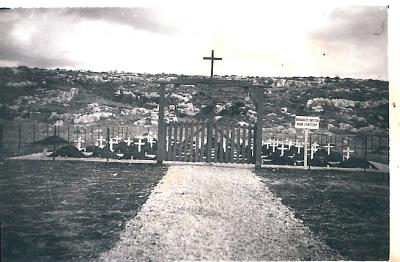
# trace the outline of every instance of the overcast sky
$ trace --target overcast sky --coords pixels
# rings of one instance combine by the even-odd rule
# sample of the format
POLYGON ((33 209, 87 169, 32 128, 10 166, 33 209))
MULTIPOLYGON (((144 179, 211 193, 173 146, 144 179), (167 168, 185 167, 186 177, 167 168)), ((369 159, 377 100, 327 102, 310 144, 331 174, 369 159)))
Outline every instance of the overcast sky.
POLYGON ((288 76, 332 76, 381 79, 388 79, 387 56, 387 7, 372 6, 366 7, 323 5, 252 5, 236 4, 224 1, 212 5, 199 2, 159 7, 105 8, 33 8, 0 10, 0 66, 12 66, 25 65, 30 67, 88 69, 97 71, 110 70, 120 70, 132 72, 199 74, 208 75, 210 70, 210 64, 201 58, 211 55, 211 49, 215 49, 215 54, 224 60, 215 62, 214 73, 219 75, 288 76))

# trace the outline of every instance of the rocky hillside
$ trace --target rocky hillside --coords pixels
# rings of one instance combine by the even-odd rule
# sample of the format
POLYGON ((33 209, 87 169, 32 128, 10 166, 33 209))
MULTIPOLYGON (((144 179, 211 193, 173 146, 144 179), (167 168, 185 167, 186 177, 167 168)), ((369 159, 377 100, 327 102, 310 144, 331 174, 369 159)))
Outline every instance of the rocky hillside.
MULTIPOLYGON (((26 121, 45 122, 58 125, 77 125, 105 123, 112 124, 157 125, 158 97, 156 80, 165 79, 173 79, 179 76, 162 74, 155 75, 118 72, 102 72, 35 69, 23 67, 16 68, 0 68, 0 121, 26 121)), ((264 126, 273 130, 294 130, 294 115, 313 115, 321 117, 321 128, 328 129, 336 133, 365 133, 386 134, 388 130, 388 101, 389 97, 388 82, 375 80, 368 80, 332 78, 302 77, 283 78, 223 76, 218 78, 231 79, 242 79, 254 81, 274 87, 274 91, 266 91, 264 126)), ((252 101, 256 94, 252 89, 228 87, 191 86, 187 85, 173 90, 168 102, 166 116, 169 121, 176 121, 180 119, 206 119, 211 109, 210 104, 213 103, 215 116, 222 121, 234 120, 245 123, 254 123, 256 116, 255 108, 252 101)))

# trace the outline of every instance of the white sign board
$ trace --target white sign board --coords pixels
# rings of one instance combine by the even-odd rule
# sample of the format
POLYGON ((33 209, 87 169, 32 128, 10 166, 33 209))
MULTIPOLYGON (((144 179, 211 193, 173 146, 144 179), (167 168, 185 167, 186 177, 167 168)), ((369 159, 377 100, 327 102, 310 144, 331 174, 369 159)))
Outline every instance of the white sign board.
POLYGON ((320 119, 319 117, 301 116, 296 116, 295 119, 295 128, 310 129, 319 129, 319 125, 320 119))

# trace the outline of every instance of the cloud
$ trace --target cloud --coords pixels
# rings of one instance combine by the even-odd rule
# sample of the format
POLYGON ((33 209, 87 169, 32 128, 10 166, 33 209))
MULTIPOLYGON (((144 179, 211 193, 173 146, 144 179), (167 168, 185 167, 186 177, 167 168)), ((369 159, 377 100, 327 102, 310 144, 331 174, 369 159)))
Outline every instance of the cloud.
POLYGON ((176 29, 174 26, 161 23, 159 20, 159 13, 157 9, 153 8, 134 7, 132 8, 69 8, 65 10, 65 15, 70 15, 75 16, 79 18, 84 18, 92 20, 98 20, 105 21, 114 22, 129 26, 138 29, 158 33, 173 33, 176 29))
POLYGON ((330 76, 340 76, 387 79, 387 12, 385 7, 351 7, 336 8, 321 6, 300 6, 289 9, 283 6, 273 6, 264 9, 256 5, 240 5, 230 4, 228 10, 225 5, 212 7, 197 2, 197 5, 186 4, 184 8, 180 5, 160 8, 149 7, 119 8, 96 8, 14 9, 0 11, 0 65, 25 65, 35 67, 63 67, 79 69, 106 70, 120 70, 138 72, 169 72, 189 74, 209 74, 209 64, 203 61, 202 57, 208 55, 211 49, 215 49, 218 56, 222 56, 224 60, 216 65, 216 74, 262 75, 267 76, 299 76, 303 75, 330 76))
POLYGON ((308 44, 311 56, 315 63, 315 70, 322 74, 332 72, 337 75, 342 75, 353 77, 387 79, 388 75, 388 48, 387 39, 388 35, 387 24, 387 7, 358 7, 346 7, 334 9, 329 13, 320 22, 309 34, 308 44))
POLYGON ((0 39, 0 60, 6 61, 20 65, 47 67, 64 66, 72 66, 75 64, 67 58, 64 54, 62 47, 58 46, 57 36, 64 31, 68 31, 68 26, 72 23, 67 19, 57 19, 57 23, 52 23, 53 18, 60 18, 60 10, 54 10, 47 12, 43 9, 34 9, 30 10, 24 9, 11 9, 13 10, 1 11, 2 15, 0 21, 0 31, 2 36, 0 39))
POLYGON ((385 40, 387 37, 387 7, 369 7, 360 6, 356 7, 346 7, 334 9, 328 16, 327 20, 319 26, 310 34, 315 39, 327 41, 340 41, 355 42, 357 43, 377 39, 381 39, 385 40))

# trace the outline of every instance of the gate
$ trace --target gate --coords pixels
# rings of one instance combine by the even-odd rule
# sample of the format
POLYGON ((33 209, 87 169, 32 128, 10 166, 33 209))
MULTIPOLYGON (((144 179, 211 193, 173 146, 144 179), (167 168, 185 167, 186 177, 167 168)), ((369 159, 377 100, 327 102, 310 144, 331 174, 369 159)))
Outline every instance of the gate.
POLYGON ((159 101, 157 163, 161 165, 164 160, 180 161, 237 163, 255 163, 256 168, 261 168, 262 126, 262 116, 264 100, 264 85, 255 85, 251 82, 238 80, 195 79, 189 78, 183 78, 183 79, 160 81, 159 101), (208 121, 200 122, 191 122, 165 123, 165 112, 166 100, 177 86, 190 84, 223 85, 251 88, 255 94, 252 99, 255 105, 257 114, 256 126, 241 126, 229 124, 225 125, 214 121, 214 117, 211 113, 208 121), (166 85, 171 86, 169 94, 166 98, 166 85))
POLYGON ((195 162, 236 163, 241 163, 246 164, 255 163, 254 153, 255 133, 255 126, 244 126, 229 124, 225 124, 207 121, 192 121, 190 122, 185 122, 167 123, 165 127, 166 135, 166 145, 165 149, 166 155, 166 160, 171 161, 195 162))

